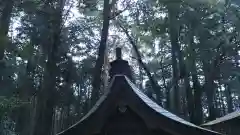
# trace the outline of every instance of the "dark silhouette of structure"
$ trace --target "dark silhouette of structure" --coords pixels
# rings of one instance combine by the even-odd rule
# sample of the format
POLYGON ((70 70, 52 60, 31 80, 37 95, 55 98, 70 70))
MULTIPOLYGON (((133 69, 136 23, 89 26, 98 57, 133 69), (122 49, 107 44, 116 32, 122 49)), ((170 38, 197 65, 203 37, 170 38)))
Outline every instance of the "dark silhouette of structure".
POLYGON ((98 101, 94 107, 78 122, 72 126, 68 129, 58 134, 59 135, 219 135, 219 133, 197 126, 191 123, 186 121, 171 113, 162 108, 149 98, 131 82, 132 76, 131 71, 127 61, 121 59, 121 50, 117 48, 117 59, 111 63, 112 68, 110 70, 111 81, 107 91, 98 101))
POLYGON ((110 63, 111 68, 110 69, 109 73, 110 77, 110 80, 112 80, 113 76, 117 74, 121 75, 125 75, 126 76, 132 81, 133 81, 133 78, 131 69, 128 63, 129 62, 122 59, 122 55, 121 48, 117 48, 116 51, 116 60, 110 63))
POLYGON ((218 118, 217 119, 206 123, 201 126, 203 127, 222 133, 228 135, 240 135, 240 110, 233 112, 226 115, 222 117, 218 118))

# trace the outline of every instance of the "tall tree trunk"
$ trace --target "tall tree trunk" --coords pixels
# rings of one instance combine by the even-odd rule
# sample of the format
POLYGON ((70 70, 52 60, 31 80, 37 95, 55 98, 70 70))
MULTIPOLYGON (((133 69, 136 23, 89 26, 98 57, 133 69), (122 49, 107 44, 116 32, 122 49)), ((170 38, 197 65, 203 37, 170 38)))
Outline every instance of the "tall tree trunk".
POLYGON ((70 112, 73 95, 73 90, 71 88, 72 82, 71 80, 72 76, 72 72, 70 71, 73 71, 73 64, 70 58, 68 65, 68 69, 67 67, 66 71, 67 69, 66 73, 67 71, 65 78, 66 85, 64 89, 67 97, 66 98, 67 102, 66 100, 67 113, 66 111, 67 115, 67 117, 65 123, 65 128, 68 128, 71 124, 71 119, 70 112))
POLYGON ((5 49, 8 43, 8 35, 10 23, 12 11, 13 10, 14 2, 13 0, 5 0, 1 1, 1 5, 2 4, 0 8, 2 8, 0 18, 0 86, 4 85, 3 82, 3 77, 4 71, 3 71, 5 66, 4 59, 4 55, 5 49))
POLYGON ((201 86, 197 76, 196 74, 192 74, 193 83, 194 95, 194 116, 193 123, 197 124, 199 124, 197 125, 202 124, 203 120, 203 116, 202 103, 201 96, 202 98, 202 86, 201 86))
POLYGON ((215 111, 214 100, 215 87, 214 86, 214 81, 211 75, 211 71, 208 69, 211 69, 210 64, 208 64, 205 62, 203 62, 203 68, 205 79, 204 90, 206 93, 207 97, 207 101, 209 112, 209 116, 208 120, 214 120, 216 117, 215 111))
POLYGON ((204 68, 204 73, 206 78, 204 86, 204 88, 207 94, 208 102, 207 100, 209 107, 209 114, 210 112, 209 118, 210 120, 214 120, 216 118, 216 114, 214 104, 214 100, 213 100, 216 88, 216 83, 215 85, 214 80, 216 80, 218 75, 220 74, 220 66, 224 59, 225 53, 226 50, 223 47, 221 42, 218 47, 218 52, 217 50, 216 55, 211 65, 209 65, 210 69, 208 68, 204 68))
POLYGON ((102 93, 105 93, 107 89, 109 81, 108 79, 109 77, 109 73, 108 75, 109 69, 109 65, 108 52, 108 48, 106 45, 106 50, 104 56, 103 72, 103 73, 102 77, 103 75, 103 89, 102 93))
POLYGON ((196 58, 196 46, 194 42, 194 24, 189 24, 189 55, 188 59, 190 64, 191 78, 192 76, 193 85, 193 89, 194 93, 193 97, 193 109, 195 110, 191 110, 194 112, 192 112, 193 114, 191 122, 192 122, 198 125, 202 123, 203 118, 202 105, 201 96, 202 98, 202 88, 197 75, 196 58))
POLYGON ((190 85, 189 73, 187 73, 188 71, 185 73, 184 79, 184 83, 186 92, 187 106, 186 110, 187 109, 188 110, 188 114, 190 118, 190 121, 193 122, 194 122, 194 104, 193 100, 194 102, 193 98, 192 89, 190 85))
POLYGON ((35 96, 33 96, 31 100, 31 111, 29 123, 28 128, 29 126, 29 135, 33 135, 34 131, 35 120, 36 112, 37 100, 35 96))
MULTIPOLYGON (((203 60, 203 68, 205 79, 204 89, 206 93, 207 97, 207 101, 209 109, 209 120, 213 120, 217 117, 216 116, 214 101, 214 96, 216 92, 216 84, 214 83, 214 79, 215 81, 218 73, 219 75, 220 69, 220 65, 223 59, 223 57, 225 53, 219 50, 217 53, 216 57, 214 58, 212 63, 206 62, 207 61, 203 60)), ((219 47, 221 46, 220 44, 219 47)), ((203 56, 202 58, 204 58, 203 56)))
POLYGON ((7 42, 7 36, 9 29, 11 16, 14 2, 12 1, 14 0, 4 0, 0 3, 3 3, 3 5, 0 5, 3 7, 2 12, 0 16, 0 45, 1 43, 0 48, 0 60, 3 60, 4 56, 4 53, 7 42))
MULTIPOLYGON (((38 101, 40 101, 38 98, 39 96, 40 95, 35 93, 32 99, 32 103, 31 120, 29 125, 30 131, 29 130, 30 135, 34 135, 36 129, 35 129, 37 122, 36 122, 38 115, 39 111, 38 113, 39 105, 38 101)), ((42 83, 43 85, 43 78, 44 80, 43 76, 45 75, 41 74, 39 76, 39 84, 37 88, 36 87, 37 91, 41 91, 41 90, 43 86, 42 83)))
POLYGON ((227 99, 227 103, 228 113, 234 112, 233 111, 233 103, 232 98, 231 94, 232 96, 231 87, 229 85, 225 85, 226 91, 225 89, 225 94, 227 99))
POLYGON ((103 18, 103 25, 101 34, 100 47, 99 45, 98 56, 96 62, 94 73, 94 75, 92 85, 93 86, 91 95, 91 99, 90 103, 92 107, 95 104, 99 97, 99 94, 101 86, 101 82, 102 82, 101 78, 103 67, 104 62, 104 58, 106 47, 108 34, 110 19, 111 8, 111 4, 109 4, 110 0, 104 0, 103 18))
POLYGON ((179 80, 178 69, 177 56, 178 38, 178 30, 179 28, 177 23, 178 10, 179 6, 178 3, 169 3, 167 6, 168 10, 169 22, 169 29, 170 41, 172 46, 171 50, 172 60, 172 68, 173 70, 172 83, 174 95, 173 101, 171 101, 173 105, 173 107, 171 107, 174 112, 178 114, 180 111, 180 106, 179 101, 180 103, 180 98, 179 93, 180 95, 178 82, 179 80))
POLYGON ((194 118, 192 122, 196 124, 201 124, 203 120, 203 114, 202 105, 202 101, 201 99, 203 90, 198 78, 197 73, 196 60, 195 62, 196 57, 195 54, 195 50, 192 50, 192 56, 190 56, 192 60, 191 65, 191 74, 193 83, 194 95, 194 102, 193 100, 194 108, 194 118))
MULTIPOLYGON (((194 109, 192 89, 190 85, 190 78, 189 80, 190 74, 187 68, 184 60, 184 56, 181 50, 180 45, 178 42, 178 38, 179 28, 177 19, 178 13, 178 7, 177 3, 175 4, 170 4, 168 8, 169 12, 170 24, 170 38, 172 46, 172 58, 173 63, 175 63, 173 58, 176 57, 179 61, 178 65, 179 69, 179 77, 178 79, 184 78, 185 93, 186 91, 187 107, 188 114, 190 117, 190 121, 193 121, 194 117, 194 109), (173 55, 175 51, 176 55, 175 53, 176 56, 173 55)), ((175 98, 176 100, 178 95, 175 95, 175 98)), ((178 80, 174 80, 175 84, 177 81, 178 80)), ((178 101, 175 101, 175 105, 177 102, 178 101)), ((178 94, 179 94, 179 92, 175 93, 178 94)))
POLYGON ((215 112, 215 117, 217 118, 221 116, 221 108, 222 110, 221 105, 220 95, 219 88, 220 87, 216 86, 216 90, 214 98, 215 112))
MULTIPOLYGON (((170 87, 166 80, 165 76, 162 74, 163 86, 164 84, 165 92, 166 99, 165 108, 167 108, 168 110, 172 109, 170 107, 170 87)), ((165 71, 163 65, 163 63, 160 63, 160 67, 162 71, 163 74, 165 71)))
POLYGON ((53 115, 54 111, 53 112, 54 104, 54 98, 52 98, 55 94, 55 85, 56 80, 55 79, 56 75, 54 72, 55 69, 56 71, 56 66, 53 59, 51 58, 50 58, 47 63, 46 66, 46 70, 44 76, 44 80, 43 85, 44 85, 41 90, 38 94, 39 94, 37 98, 38 99, 37 104, 37 114, 35 127, 35 131, 34 135, 49 135, 51 134, 52 120, 53 115))
POLYGON ((32 101, 31 96, 32 96, 34 91, 35 91, 33 79, 32 80, 31 74, 34 69, 32 66, 31 57, 28 61, 27 65, 26 70, 27 75, 26 76, 25 81, 22 87, 20 87, 19 93, 18 93, 21 100, 24 100, 22 101, 27 102, 27 104, 19 108, 19 109, 17 112, 16 131, 20 134, 18 135, 29 135, 30 133, 28 127, 30 123, 30 112, 32 108, 31 107, 32 101))
MULTIPOLYGON (((224 54, 225 56, 225 51, 222 46, 222 43, 220 43, 215 49, 219 50, 215 52, 211 52, 216 54, 215 57, 210 60, 206 59, 205 54, 206 53, 204 50, 200 50, 200 53, 201 61, 203 65, 203 69, 205 81, 203 86, 204 92, 206 92, 208 108, 209 112, 209 115, 208 120, 214 120, 216 117, 215 107, 214 102, 214 98, 216 87, 214 80, 216 80, 217 74, 219 74, 220 70, 220 65, 222 62, 224 54)), ((202 45, 203 44, 205 40, 203 36, 200 36, 200 45, 202 45)))
MULTIPOLYGON (((221 108, 220 108, 222 112, 221 111, 221 116, 227 115, 226 114, 226 107, 224 103, 225 101, 224 102, 225 94, 226 93, 222 93, 224 92, 220 90, 219 92, 220 96, 221 108)), ((223 84, 220 84, 219 89, 221 89, 221 85, 223 84)))
POLYGON ((201 124, 203 120, 203 114, 202 105, 202 101, 201 99, 203 90, 198 78, 197 73, 196 60, 195 62, 196 57, 195 54, 195 50, 192 50, 192 56, 189 57, 191 57, 193 61, 191 62, 192 66, 191 65, 192 69, 192 70, 191 74, 193 83, 194 95, 194 116, 193 123, 197 124, 201 124))
POLYGON ((180 78, 181 76, 184 80, 185 91, 186 93, 187 107, 186 107, 188 114, 190 118, 190 121, 193 122, 194 118, 194 114, 193 93, 192 89, 190 85, 190 81, 189 77, 190 75, 185 64, 185 61, 183 60, 183 56, 179 46, 179 44, 177 48, 178 54, 179 63, 180 71, 180 78))
POLYGON ((65 2, 65 0, 62 0, 58 1, 56 9, 53 9, 53 10, 55 14, 53 15, 54 17, 53 21, 49 23, 51 30, 52 28, 52 33, 50 33, 49 45, 50 45, 48 52, 48 60, 46 64, 45 74, 44 75, 43 86, 39 93, 38 97, 37 106, 37 111, 36 122, 35 126, 34 135, 51 135, 52 133, 52 125, 54 110, 55 100, 53 97, 55 96, 56 76, 56 72, 57 68, 56 64, 58 48, 58 45, 60 45, 61 41, 60 42, 61 36, 60 37, 61 32, 62 18, 62 13, 65 2))

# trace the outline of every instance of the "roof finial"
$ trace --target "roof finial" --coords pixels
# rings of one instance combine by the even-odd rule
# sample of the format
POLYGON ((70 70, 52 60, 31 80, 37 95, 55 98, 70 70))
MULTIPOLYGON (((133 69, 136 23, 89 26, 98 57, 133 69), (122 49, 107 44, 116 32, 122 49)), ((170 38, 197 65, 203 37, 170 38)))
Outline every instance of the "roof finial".
POLYGON ((122 59, 122 52, 120 47, 117 47, 116 50, 116 60, 115 60, 110 63, 111 67, 109 71, 110 78, 111 78, 116 75, 124 75, 128 77, 129 79, 133 81, 132 73, 131 68, 128 63, 128 61, 122 59))
POLYGON ((120 47, 117 47, 116 50, 116 58, 117 60, 121 60, 122 58, 122 52, 120 47))

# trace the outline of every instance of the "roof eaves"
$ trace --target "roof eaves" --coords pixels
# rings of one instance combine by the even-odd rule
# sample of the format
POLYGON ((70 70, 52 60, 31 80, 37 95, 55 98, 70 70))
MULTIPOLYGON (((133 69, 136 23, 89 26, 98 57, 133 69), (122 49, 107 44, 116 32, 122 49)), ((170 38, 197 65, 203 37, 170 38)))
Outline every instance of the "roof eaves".
POLYGON ((188 126, 189 126, 203 130, 217 134, 221 134, 220 133, 210 130, 203 128, 187 121, 179 117, 172 113, 161 107, 156 103, 153 101, 148 97, 133 84, 125 75, 125 77, 128 83, 132 88, 132 89, 139 97, 140 98, 151 108, 160 114, 177 122, 179 122, 188 126))
POLYGON ((208 122, 204 124, 201 125, 203 126, 209 126, 220 123, 225 122, 238 117, 240 118, 240 110, 237 110, 237 111, 230 113, 222 117, 216 119, 212 121, 208 122))
POLYGON ((106 91, 100 98, 96 103, 90 110, 91 111, 87 111, 89 112, 81 118, 80 121, 79 121, 71 126, 67 129, 57 134, 58 135, 60 135, 66 131, 74 127, 85 120, 97 110, 98 108, 104 101, 107 97, 111 90, 113 84, 115 80, 115 77, 118 76, 123 76, 121 75, 115 75, 110 82, 110 83, 107 90, 106 91))

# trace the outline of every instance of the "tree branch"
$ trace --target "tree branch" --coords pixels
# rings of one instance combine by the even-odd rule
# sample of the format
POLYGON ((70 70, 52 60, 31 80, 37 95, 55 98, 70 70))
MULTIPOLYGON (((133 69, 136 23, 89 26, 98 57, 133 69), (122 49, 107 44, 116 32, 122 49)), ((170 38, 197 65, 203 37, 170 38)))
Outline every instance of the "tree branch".
POLYGON ((149 69, 147 67, 143 62, 139 51, 136 44, 131 36, 128 32, 128 30, 123 27, 119 22, 117 22, 117 26, 118 24, 119 26, 126 35, 135 52, 136 52, 137 58, 136 58, 141 67, 145 70, 146 73, 153 88, 154 93, 157 95, 157 101, 160 103, 162 95, 162 93, 160 91, 160 87, 155 79, 151 74, 149 69))
MULTIPOLYGON (((123 10, 115 11, 112 12, 110 16, 110 20, 112 20, 116 18, 118 16, 125 11, 126 11, 129 6, 128 4, 123 10)), ((116 3, 117 0, 113 0, 113 2, 111 4, 111 9, 113 9, 113 7, 116 3)))

